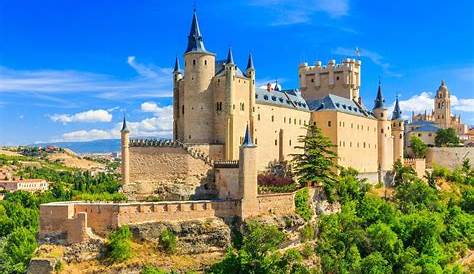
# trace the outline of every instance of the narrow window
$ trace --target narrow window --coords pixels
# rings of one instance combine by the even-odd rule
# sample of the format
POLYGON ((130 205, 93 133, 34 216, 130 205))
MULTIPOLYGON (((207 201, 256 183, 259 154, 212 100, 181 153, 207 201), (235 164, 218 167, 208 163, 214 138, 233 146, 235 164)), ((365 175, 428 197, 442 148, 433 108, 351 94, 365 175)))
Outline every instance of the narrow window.
POLYGON ((207 65, 207 60, 204 60, 204 65, 208 66, 207 65))
POLYGON ((277 146, 277 140, 275 138, 274 144, 275 142, 275 146, 277 146))
POLYGON ((289 140, 289 146, 293 145, 291 144, 291 140, 289 140))
POLYGON ((193 66, 197 65, 196 64, 196 60, 193 60, 193 66))
POLYGON ((182 105, 182 114, 184 114, 184 105, 182 105))
POLYGON ((331 127, 331 121, 328 121, 328 127, 331 127))
POLYGON ((274 122, 274 116, 272 114, 271 118, 271 121, 274 122))
POLYGON ((260 114, 257 115, 257 120, 260 120, 260 114))

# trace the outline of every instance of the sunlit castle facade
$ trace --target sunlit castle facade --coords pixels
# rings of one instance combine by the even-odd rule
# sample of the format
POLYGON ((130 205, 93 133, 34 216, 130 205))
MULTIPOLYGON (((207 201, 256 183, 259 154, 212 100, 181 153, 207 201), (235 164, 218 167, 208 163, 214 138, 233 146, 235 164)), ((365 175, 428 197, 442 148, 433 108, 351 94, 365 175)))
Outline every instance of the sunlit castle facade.
MULTIPOLYGON (((361 60, 345 59, 340 65, 333 59, 325 66, 319 61, 313 66, 303 63, 298 67, 299 89, 281 89, 279 84, 269 83, 266 88, 256 87, 256 70, 251 54, 244 71, 234 62, 233 53, 230 48, 225 59, 218 59, 216 54, 206 49, 196 13, 194 13, 184 58, 184 69, 181 71, 179 59, 176 59, 173 75, 174 91, 174 123, 173 127, 174 139, 183 143, 203 145, 212 160, 237 160, 239 147, 243 140, 242 131, 248 124, 258 149, 259 169, 262 170, 271 163, 289 160, 291 154, 297 153, 297 137, 305 134, 304 126, 309 123, 316 124, 335 145, 339 157, 338 164, 353 167, 362 172, 374 172, 391 169, 394 160, 403 157, 403 123, 400 115, 395 115, 393 122, 389 118, 388 111, 385 107, 380 84, 373 110, 369 110, 362 102, 359 92, 361 83, 360 77, 361 60)), ((401 112, 399 108, 395 112, 401 112)))

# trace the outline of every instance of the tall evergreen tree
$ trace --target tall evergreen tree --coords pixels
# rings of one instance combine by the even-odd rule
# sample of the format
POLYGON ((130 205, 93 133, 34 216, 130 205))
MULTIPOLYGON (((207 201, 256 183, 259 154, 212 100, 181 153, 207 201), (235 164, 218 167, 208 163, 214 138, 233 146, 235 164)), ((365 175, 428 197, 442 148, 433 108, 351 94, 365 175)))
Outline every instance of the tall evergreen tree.
POLYGON ((292 154, 293 158, 292 162, 294 166, 294 171, 298 178, 299 183, 303 185, 307 183, 319 183, 323 186, 327 196, 331 202, 334 198, 333 194, 337 167, 336 162, 337 155, 334 151, 335 146, 327 137, 323 135, 320 129, 315 125, 307 125, 307 134, 297 138, 301 146, 296 146, 296 148, 302 150, 302 154, 292 154))

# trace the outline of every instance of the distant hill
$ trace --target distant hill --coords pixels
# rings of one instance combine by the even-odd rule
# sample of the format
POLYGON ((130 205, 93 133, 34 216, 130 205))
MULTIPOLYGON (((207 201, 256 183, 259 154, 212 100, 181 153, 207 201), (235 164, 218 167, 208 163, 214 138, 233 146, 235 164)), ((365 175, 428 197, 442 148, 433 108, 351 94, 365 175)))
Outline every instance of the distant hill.
POLYGON ((61 142, 45 143, 35 144, 35 146, 45 146, 50 145, 69 149, 79 154, 88 153, 103 153, 120 152, 120 139, 101 139, 103 140, 98 140, 79 142, 61 142))

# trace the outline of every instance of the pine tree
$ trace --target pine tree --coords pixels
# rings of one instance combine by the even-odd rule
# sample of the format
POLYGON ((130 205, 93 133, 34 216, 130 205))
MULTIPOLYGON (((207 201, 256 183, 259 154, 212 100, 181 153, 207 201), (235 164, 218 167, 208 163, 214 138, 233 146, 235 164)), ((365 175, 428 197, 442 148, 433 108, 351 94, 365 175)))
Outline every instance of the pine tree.
POLYGON ((334 196, 333 194, 336 174, 335 172, 337 167, 335 162, 337 155, 334 151, 334 146, 330 140, 322 134, 320 129, 314 125, 307 125, 307 134, 298 137, 298 142, 304 145, 295 147, 304 151, 300 154, 292 154, 293 158, 292 162, 294 166, 294 171, 298 178, 299 183, 303 185, 307 183, 317 183, 322 185, 326 193, 328 200, 333 200, 334 196))

